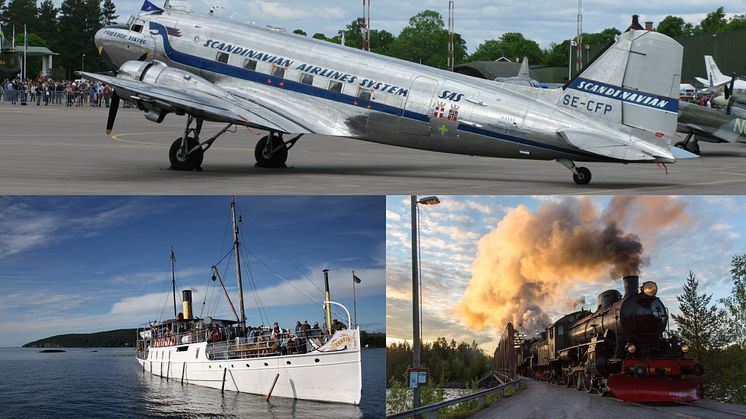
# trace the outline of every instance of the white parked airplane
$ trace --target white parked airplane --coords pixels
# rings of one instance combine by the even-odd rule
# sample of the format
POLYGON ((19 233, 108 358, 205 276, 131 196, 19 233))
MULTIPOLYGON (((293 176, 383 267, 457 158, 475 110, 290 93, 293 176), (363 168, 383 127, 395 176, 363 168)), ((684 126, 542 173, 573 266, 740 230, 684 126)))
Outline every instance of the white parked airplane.
POLYGON ((242 24, 210 15, 198 15, 165 6, 165 11, 146 1, 142 12, 127 24, 105 27, 96 34, 95 43, 118 68, 116 76, 87 73, 80 74, 115 86, 116 94, 107 124, 107 133, 112 129, 120 97, 135 103, 150 121, 161 122, 168 113, 188 116, 184 135, 173 143, 168 156, 174 169, 189 170, 200 168, 205 150, 232 125, 243 125, 270 131, 254 148, 258 167, 284 167, 289 150, 303 134, 313 133, 447 153, 520 159, 555 160, 571 170, 576 184, 588 184, 592 172, 573 161, 665 164, 696 155, 671 147, 670 140, 676 127, 683 46, 662 34, 645 31, 628 31, 592 65, 563 89, 539 89, 479 79, 267 28, 242 24), (225 128, 207 140, 199 138, 203 120, 227 123, 225 128))
MULTIPOLYGON (((707 79, 698 77, 695 77, 695 79, 709 88, 714 89, 727 84, 732 81, 732 77, 723 75, 712 56, 706 54, 704 57, 707 74, 707 79)), ((746 81, 738 79, 735 79, 731 90, 746 90, 746 81)))

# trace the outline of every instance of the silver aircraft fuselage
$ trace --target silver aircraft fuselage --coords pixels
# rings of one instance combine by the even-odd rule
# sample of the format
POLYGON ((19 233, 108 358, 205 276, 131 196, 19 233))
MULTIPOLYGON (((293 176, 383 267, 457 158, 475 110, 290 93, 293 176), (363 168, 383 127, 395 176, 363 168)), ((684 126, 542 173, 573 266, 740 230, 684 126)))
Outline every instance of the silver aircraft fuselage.
MULTIPOLYGON (((128 28, 110 27, 100 30, 96 36, 96 43, 116 66, 143 56, 198 75, 247 103, 273 104, 273 111, 290 120, 295 128, 292 133, 316 133, 426 150, 459 154, 509 158, 545 160, 674 162, 668 143, 643 141, 636 137, 639 131, 623 125, 606 124, 557 105, 563 96, 563 89, 543 90, 475 78, 281 31, 237 23, 217 17, 170 11, 162 14, 138 16, 128 28), (579 149, 558 134, 558 130, 576 130, 634 145, 652 159, 623 160, 579 149)), ((598 112, 602 103, 588 102, 588 110, 598 112)))

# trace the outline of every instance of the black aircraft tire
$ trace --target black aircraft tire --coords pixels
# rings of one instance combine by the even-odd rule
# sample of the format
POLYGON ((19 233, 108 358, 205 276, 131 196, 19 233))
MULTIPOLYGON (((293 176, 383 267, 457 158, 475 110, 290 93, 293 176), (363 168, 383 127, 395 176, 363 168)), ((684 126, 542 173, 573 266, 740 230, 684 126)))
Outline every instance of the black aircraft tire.
POLYGON ((254 151, 257 167, 268 168, 280 168, 284 167, 288 157, 288 150, 286 146, 283 146, 270 156, 269 157, 265 156, 264 151, 266 145, 269 137, 264 135, 259 141, 256 146, 254 151))
POLYGON ((590 170, 584 167, 579 167, 575 170, 577 170, 578 174, 573 174, 573 179, 576 184, 581 185, 586 185, 590 183, 591 179, 591 174, 590 170))
MULTIPOLYGON (((201 147, 185 157, 179 156, 179 152, 181 147, 182 139, 181 137, 172 143, 169 152, 169 157, 172 170, 188 171, 200 169, 204 155, 204 151, 201 147)), ((198 145, 198 141, 192 137, 188 137, 187 142, 187 147, 191 149, 198 145)))

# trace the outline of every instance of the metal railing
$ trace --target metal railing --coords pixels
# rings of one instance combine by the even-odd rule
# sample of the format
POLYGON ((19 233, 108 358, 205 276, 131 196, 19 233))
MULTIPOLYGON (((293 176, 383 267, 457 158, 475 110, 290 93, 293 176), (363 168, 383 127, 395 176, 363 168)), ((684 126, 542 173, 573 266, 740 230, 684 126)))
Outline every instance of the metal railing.
POLYGON ((471 394, 453 399, 420 407, 415 409, 387 416, 386 419, 397 419, 415 417, 425 414, 430 418, 437 418, 438 412, 443 409, 451 406, 477 399, 479 408, 486 403, 486 397, 495 393, 499 394, 501 399, 504 395, 505 388, 509 388, 515 393, 520 382, 520 378, 508 383, 502 384, 492 388, 481 390, 471 394))
POLYGON ((98 94, 94 97, 85 92, 51 91, 47 92, 39 91, 35 92, 14 90, 0 90, 0 103, 15 105, 19 105, 23 103, 29 104, 69 106, 67 107, 78 106, 105 107, 111 99, 98 94))

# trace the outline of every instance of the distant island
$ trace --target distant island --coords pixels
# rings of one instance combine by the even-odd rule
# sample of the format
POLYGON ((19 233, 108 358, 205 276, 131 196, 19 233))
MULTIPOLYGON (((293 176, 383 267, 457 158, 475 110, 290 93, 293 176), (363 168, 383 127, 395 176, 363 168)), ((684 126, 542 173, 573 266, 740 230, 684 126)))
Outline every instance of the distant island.
POLYGON ((136 329, 119 329, 117 330, 105 331, 93 333, 71 334, 58 335, 27 343, 22 347, 27 348, 82 348, 105 347, 135 347, 136 341, 136 329))
MULTIPOLYGON (((70 334, 58 335, 27 343, 22 347, 27 348, 66 348, 121 347, 135 347, 136 343, 136 329, 119 329, 117 330, 106 331, 84 334, 70 334)), ((385 333, 369 332, 361 331, 361 339, 363 347, 376 348, 385 348, 385 333)))

